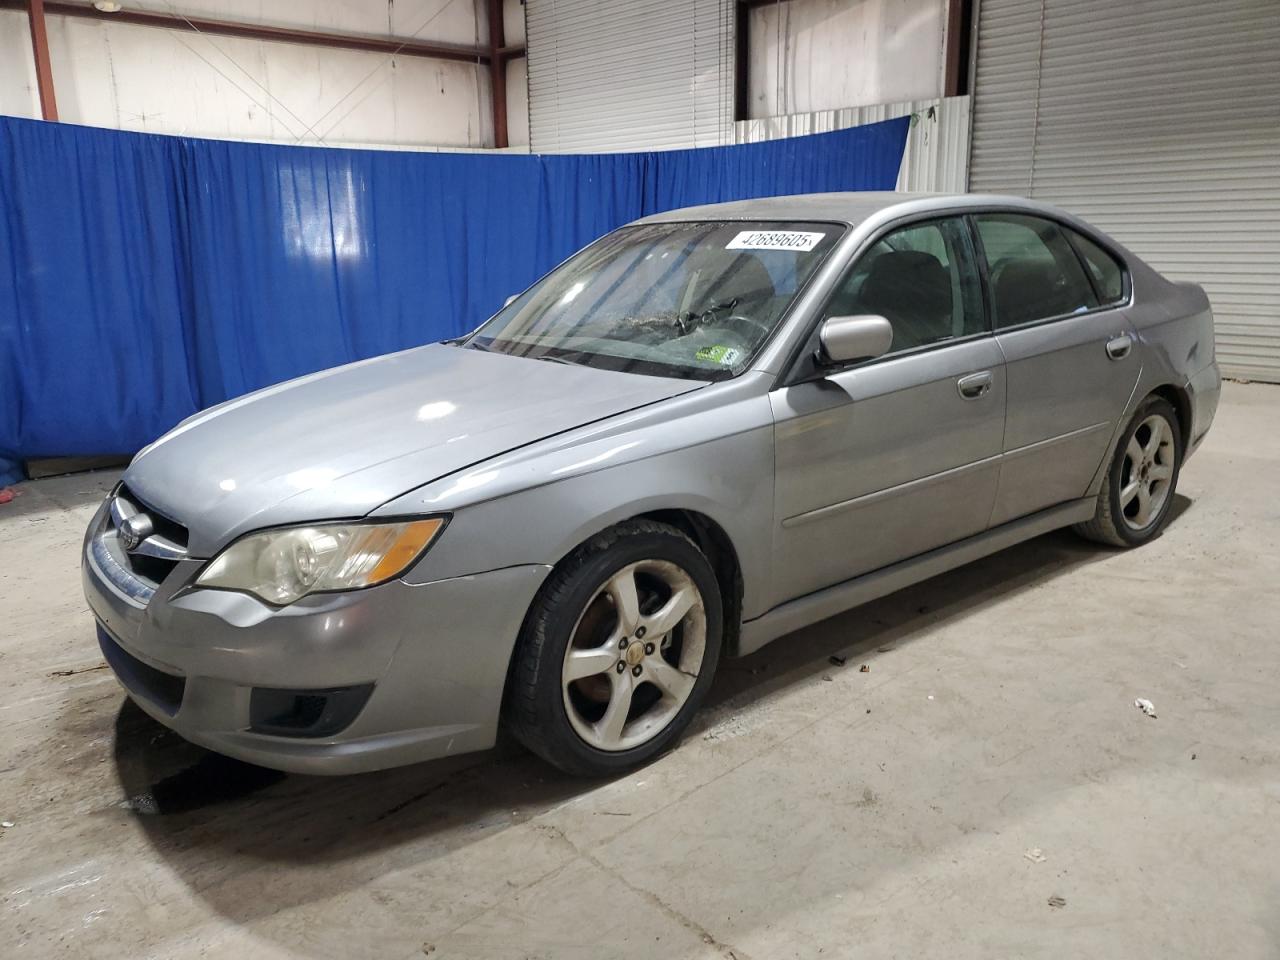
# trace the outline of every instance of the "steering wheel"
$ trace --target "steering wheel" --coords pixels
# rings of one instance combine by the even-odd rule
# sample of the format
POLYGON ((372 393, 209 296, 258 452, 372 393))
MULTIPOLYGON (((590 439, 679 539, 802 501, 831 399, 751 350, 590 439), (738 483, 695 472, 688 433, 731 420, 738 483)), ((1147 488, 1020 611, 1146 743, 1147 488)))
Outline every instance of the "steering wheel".
POLYGON ((735 314, 726 318, 718 325, 739 331, 750 331, 743 334, 753 339, 758 335, 767 334, 770 330, 769 326, 751 317, 735 314))

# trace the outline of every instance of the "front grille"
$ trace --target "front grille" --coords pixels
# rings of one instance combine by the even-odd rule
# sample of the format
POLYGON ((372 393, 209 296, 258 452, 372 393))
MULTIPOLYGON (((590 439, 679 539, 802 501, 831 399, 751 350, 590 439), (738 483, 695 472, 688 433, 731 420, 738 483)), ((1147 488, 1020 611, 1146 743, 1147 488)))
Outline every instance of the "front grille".
POLYGON ((189 532, 186 527, 148 506, 122 483, 117 493, 118 497, 123 497, 133 505, 138 511, 146 513, 152 521, 156 534, 185 549, 188 543, 189 532))
POLYGON ((163 582, 176 565, 177 561, 155 558, 135 553, 131 554, 126 553, 128 567, 137 576, 158 585, 163 582))
POLYGON ((117 489, 112 502, 109 524, 118 542, 118 553, 129 572, 152 587, 158 587, 187 554, 189 532, 186 527, 150 507, 123 484, 117 489), (148 533, 137 545, 131 548, 126 544, 122 531, 124 523, 136 519, 144 522, 148 533))
POLYGON ((145 663, 124 650, 100 625, 97 632, 103 656, 129 692, 145 699, 154 704, 171 716, 176 715, 181 705, 185 689, 185 678, 162 671, 145 663))

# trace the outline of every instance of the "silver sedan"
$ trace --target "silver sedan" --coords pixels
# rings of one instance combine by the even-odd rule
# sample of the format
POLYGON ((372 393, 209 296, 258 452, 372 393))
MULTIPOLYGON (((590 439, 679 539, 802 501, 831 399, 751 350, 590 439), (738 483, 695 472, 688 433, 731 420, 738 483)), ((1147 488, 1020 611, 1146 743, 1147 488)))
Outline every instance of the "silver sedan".
POLYGON ((1168 519, 1180 468, 1210 428, 1220 392, 1209 303, 1198 285, 1171 282, 1088 224, 1049 206, 1003 197, 842 194, 747 201, 668 212, 618 229, 567 260, 467 337, 328 370, 230 401, 194 416, 141 452, 91 523, 84 544, 83 580, 103 652, 128 693, 149 714, 195 743, 259 764, 315 774, 368 770, 490 747, 501 724, 549 762, 578 775, 608 775, 647 761, 673 745, 706 695, 721 656, 743 656, 800 627, 1027 538, 1067 525, 1112 547, 1134 547, 1156 537, 1168 519))

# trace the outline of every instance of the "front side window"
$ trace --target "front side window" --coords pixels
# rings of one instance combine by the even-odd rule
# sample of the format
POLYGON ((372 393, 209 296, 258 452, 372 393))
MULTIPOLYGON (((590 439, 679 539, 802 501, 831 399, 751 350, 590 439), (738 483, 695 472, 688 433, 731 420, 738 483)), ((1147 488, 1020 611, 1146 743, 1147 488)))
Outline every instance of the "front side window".
POLYGON ((1114 256, 1086 237, 1074 231, 1068 231, 1071 241, 1082 257, 1092 277, 1095 287, 1105 304, 1117 303, 1124 299, 1124 269, 1114 256))
POLYGON ((1083 312, 1098 306, 1098 302, 1074 252, 1061 229, 1053 222, 1036 217, 1013 214, 993 213, 974 216, 987 262, 997 329, 1029 322, 1083 312))
POLYGON ((841 285, 826 310, 826 316, 877 315, 887 318, 893 328, 892 353, 983 332, 985 325, 979 281, 969 235, 961 221, 951 218, 909 226, 885 235, 861 256, 841 285))
POLYGON ((725 379, 745 369, 845 228, 824 222, 711 222, 650 224, 622 228, 575 256, 532 287, 461 343, 465 347, 615 370, 707 380, 725 379))

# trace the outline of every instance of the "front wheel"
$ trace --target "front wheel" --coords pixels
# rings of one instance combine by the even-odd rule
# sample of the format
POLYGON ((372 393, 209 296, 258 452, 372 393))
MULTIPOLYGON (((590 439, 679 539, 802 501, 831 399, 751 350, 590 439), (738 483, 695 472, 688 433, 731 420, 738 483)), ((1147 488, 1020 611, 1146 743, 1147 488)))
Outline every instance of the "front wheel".
POLYGON ((1172 405, 1160 397, 1151 396, 1139 407, 1120 439, 1099 493, 1095 515, 1090 521, 1075 526, 1076 531, 1087 538, 1119 547, 1138 546, 1155 537, 1168 521, 1183 455, 1179 419, 1172 405))
POLYGON ((718 662, 723 632, 721 599, 715 574, 706 557, 684 533, 670 526, 646 520, 628 521, 592 538, 555 569, 540 592, 522 630, 509 678, 505 714, 512 733, 534 752, 569 774, 605 777, 641 765, 670 748, 682 734, 706 694, 718 662))

